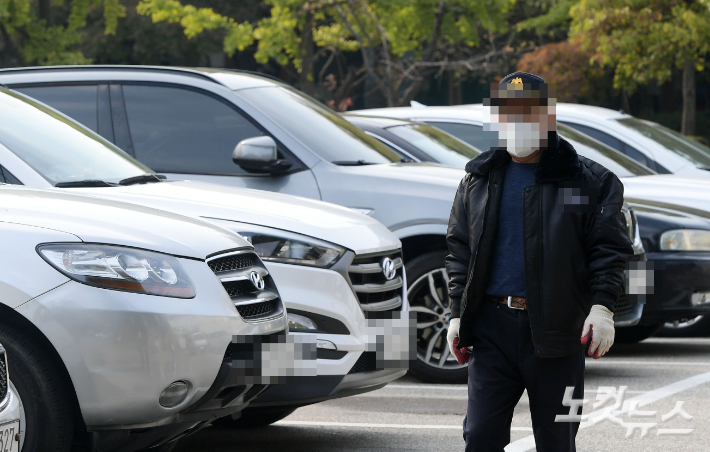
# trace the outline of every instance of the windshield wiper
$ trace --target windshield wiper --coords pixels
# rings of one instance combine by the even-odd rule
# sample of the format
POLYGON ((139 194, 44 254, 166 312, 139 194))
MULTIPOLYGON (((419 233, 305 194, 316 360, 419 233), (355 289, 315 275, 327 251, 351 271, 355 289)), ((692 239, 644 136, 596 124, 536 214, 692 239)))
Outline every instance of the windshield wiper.
POLYGON ((56 186, 54 187, 61 188, 90 187, 107 187, 116 186, 116 183, 111 183, 101 180, 80 180, 78 181, 74 181, 60 182, 54 185, 56 186))
POLYGON ((356 161, 334 161, 331 163, 341 166, 355 166, 368 165, 372 165, 376 163, 372 162, 368 162, 364 160, 358 160, 356 161))
POLYGON ((166 176, 152 173, 147 173, 149 174, 145 174, 124 179, 118 182, 118 185, 126 186, 136 184, 145 183, 160 182, 166 178, 166 176))

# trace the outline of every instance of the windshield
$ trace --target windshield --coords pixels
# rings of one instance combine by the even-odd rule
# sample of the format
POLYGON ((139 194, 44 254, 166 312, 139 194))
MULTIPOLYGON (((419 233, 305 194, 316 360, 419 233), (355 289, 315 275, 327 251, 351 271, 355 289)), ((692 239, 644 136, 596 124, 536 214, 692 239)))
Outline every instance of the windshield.
MULTIPOLYGON (((622 154, 610 148, 567 126, 557 123, 557 131, 572 144, 578 153, 599 163, 613 172, 619 177, 626 177, 656 174, 653 171, 622 154)), ((473 146, 477 143, 491 141, 497 138, 497 133, 489 131, 485 131, 481 125, 457 123, 459 127, 447 129, 451 134, 473 146)), ((439 123, 432 123, 439 126, 439 123)))
POLYGON ((653 171, 615 150, 567 126, 557 123, 557 129, 558 133, 572 144, 578 154, 588 158, 600 164, 616 174, 618 178, 656 174, 653 171))
POLYGON ((696 141, 682 135, 672 130, 657 124, 648 122, 634 118, 626 118, 622 119, 618 119, 617 122, 654 141, 667 150, 683 158, 694 166, 706 169, 710 169, 710 149, 696 141))
POLYGON ((386 130, 401 138, 422 151, 436 161, 445 165, 458 166, 464 166, 471 159, 481 153, 478 150, 442 131, 431 126, 414 124, 416 125, 406 125, 391 127, 386 130))
POLYGON ((152 172, 144 166, 111 144, 75 123, 50 109, 17 93, 4 89, 0 89, 0 143, 6 147, 52 184, 86 180, 99 180, 113 183, 152 172))
POLYGON ((400 161, 401 157, 397 153, 351 124, 327 107, 291 89, 280 87, 266 87, 238 90, 237 94, 245 99, 302 144, 323 158, 334 163, 358 162, 364 164, 379 164, 400 161))

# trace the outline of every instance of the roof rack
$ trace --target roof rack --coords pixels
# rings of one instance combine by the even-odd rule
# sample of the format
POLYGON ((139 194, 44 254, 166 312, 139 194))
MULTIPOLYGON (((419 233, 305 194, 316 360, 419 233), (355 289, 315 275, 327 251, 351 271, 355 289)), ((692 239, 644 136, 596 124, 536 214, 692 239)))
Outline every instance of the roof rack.
POLYGON ((210 68, 213 69, 219 69, 228 71, 233 72, 255 75, 271 79, 272 80, 277 81, 281 83, 287 83, 277 77, 270 74, 263 73, 255 71, 247 70, 232 68, 210 68))
POLYGON ((57 65, 55 66, 40 66, 0 69, 0 74, 4 72, 30 72, 41 71, 64 70, 80 70, 84 71, 105 70, 147 71, 168 72, 175 72, 213 82, 214 83, 221 84, 220 82, 199 71, 189 68, 180 67, 162 66, 134 65, 57 65))

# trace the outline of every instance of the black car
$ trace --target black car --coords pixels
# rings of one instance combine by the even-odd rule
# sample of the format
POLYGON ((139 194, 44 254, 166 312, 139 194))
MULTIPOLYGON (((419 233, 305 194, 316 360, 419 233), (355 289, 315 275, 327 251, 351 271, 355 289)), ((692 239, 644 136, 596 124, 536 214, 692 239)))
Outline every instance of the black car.
MULTIPOLYGON (((656 334, 666 324, 680 324, 684 335, 702 335, 710 333, 710 252, 694 251, 670 251, 662 248, 661 240, 665 232, 681 230, 710 230, 710 212, 675 204, 655 203, 647 199, 635 199, 627 196, 626 201, 632 207, 637 219, 642 242, 646 252, 647 262, 638 264, 629 283, 648 287, 640 287, 641 299, 645 301, 644 312, 638 325, 617 329, 617 342, 637 342, 656 334)), ((437 119, 427 123, 386 117, 345 115, 346 119, 408 158, 415 156, 418 160, 450 164, 457 164, 453 158, 445 161, 433 153, 428 153, 425 145, 414 140, 407 140, 408 135, 399 131, 404 128, 418 129, 428 136, 435 136, 427 130, 443 124, 446 131, 438 133, 451 137, 448 133, 458 137, 457 144, 449 147, 451 151, 458 150, 463 141, 468 144, 468 149, 462 153, 460 166, 465 165, 469 158, 481 152, 476 146, 496 139, 495 133, 484 131, 482 125, 467 120, 458 122, 455 118, 437 119)), ((580 154, 599 162, 616 173, 623 181, 625 177, 652 175, 654 172, 600 142, 558 122, 558 133, 573 144, 580 154)))

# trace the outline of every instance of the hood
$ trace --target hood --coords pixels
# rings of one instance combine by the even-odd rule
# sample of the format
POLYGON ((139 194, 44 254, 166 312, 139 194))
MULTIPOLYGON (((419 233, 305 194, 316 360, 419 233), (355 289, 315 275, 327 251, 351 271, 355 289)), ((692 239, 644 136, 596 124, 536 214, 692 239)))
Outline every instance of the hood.
POLYGON ((317 179, 324 200, 348 207, 373 210, 370 215, 401 237, 405 237, 418 227, 417 233, 436 234, 445 232, 449 219, 452 204, 458 186, 465 174, 463 168, 454 167, 433 163, 393 163, 355 166, 316 165, 312 170, 317 179))
POLYGON ((140 248, 179 256, 202 259, 212 254, 232 249, 251 246, 248 242, 236 234, 207 222, 163 211, 121 202, 70 193, 56 189, 48 190, 34 189, 0 184, 0 221, 22 224, 65 232, 76 236, 84 242, 111 244, 140 248))
POLYGON ((625 187, 624 198, 629 201, 658 207, 678 210, 710 219, 710 180, 705 178, 698 178, 670 174, 666 175, 638 176, 621 179, 625 187))
POLYGON ((294 196, 258 190, 247 189, 196 181, 177 180, 120 187, 70 189, 91 194, 162 209, 189 216, 246 223, 284 230, 310 236, 348 248, 359 254, 389 250, 400 247, 401 243, 387 228, 372 218, 349 209, 320 201, 294 196))
POLYGON ((390 179, 392 179, 393 183, 399 182, 408 183, 406 182, 428 185, 433 188, 439 186, 448 190, 452 187, 456 188, 465 174, 463 168, 431 162, 408 162, 406 163, 400 163, 369 165, 342 168, 356 168, 359 174, 390 179))

